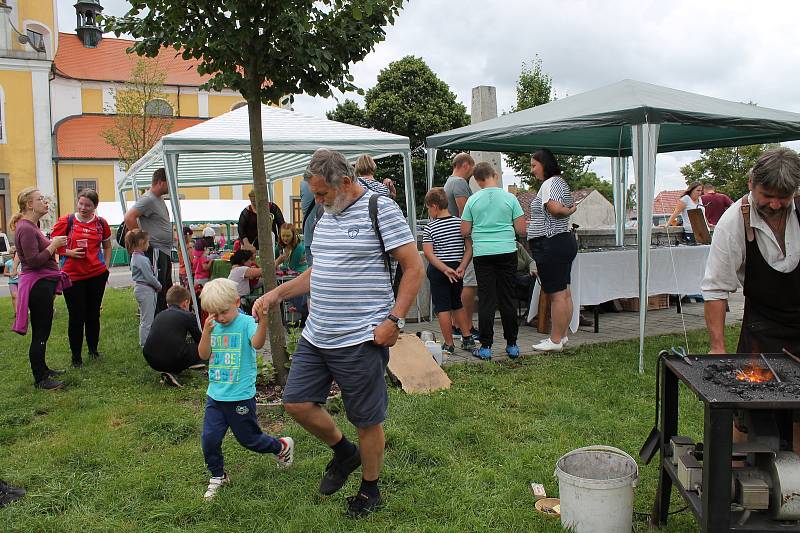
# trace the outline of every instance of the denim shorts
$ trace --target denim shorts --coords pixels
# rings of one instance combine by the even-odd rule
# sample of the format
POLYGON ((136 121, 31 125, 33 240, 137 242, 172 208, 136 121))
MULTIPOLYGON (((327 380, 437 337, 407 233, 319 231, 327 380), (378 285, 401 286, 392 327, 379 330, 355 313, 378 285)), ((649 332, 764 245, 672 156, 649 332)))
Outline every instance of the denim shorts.
POLYGON ((388 406, 388 395, 386 382, 384 377, 389 358, 389 349, 375 344, 371 341, 347 347, 329 349, 317 347, 301 336, 293 355, 287 383, 283 395, 284 404, 309 402, 324 404, 328 396, 332 380, 335 380, 342 392, 342 399, 348 420, 357 427, 368 427, 380 424, 385 420, 388 406))

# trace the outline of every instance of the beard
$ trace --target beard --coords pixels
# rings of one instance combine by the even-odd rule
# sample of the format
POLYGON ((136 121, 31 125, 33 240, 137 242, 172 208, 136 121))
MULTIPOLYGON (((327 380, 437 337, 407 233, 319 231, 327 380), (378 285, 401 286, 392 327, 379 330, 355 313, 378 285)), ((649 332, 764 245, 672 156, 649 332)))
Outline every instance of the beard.
POLYGON ((757 204, 755 205, 756 210, 762 218, 773 218, 781 215, 789 211, 794 204, 790 203, 786 206, 778 209, 774 209, 766 205, 762 206, 757 204))
POLYGON ((347 200, 346 193, 342 192, 337 192, 337 194, 332 205, 329 206, 324 204, 323 205, 324 212, 333 215, 339 215, 348 205, 347 200))

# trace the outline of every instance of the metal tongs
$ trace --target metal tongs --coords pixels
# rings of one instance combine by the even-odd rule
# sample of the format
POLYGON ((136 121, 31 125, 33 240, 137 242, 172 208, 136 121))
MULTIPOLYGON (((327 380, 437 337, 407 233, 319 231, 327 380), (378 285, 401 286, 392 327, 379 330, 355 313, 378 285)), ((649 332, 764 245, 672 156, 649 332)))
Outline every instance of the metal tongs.
POLYGON ((689 366, 693 366, 693 363, 686 353, 685 349, 681 346, 675 347, 671 347, 671 352, 675 355, 679 357, 689 366))

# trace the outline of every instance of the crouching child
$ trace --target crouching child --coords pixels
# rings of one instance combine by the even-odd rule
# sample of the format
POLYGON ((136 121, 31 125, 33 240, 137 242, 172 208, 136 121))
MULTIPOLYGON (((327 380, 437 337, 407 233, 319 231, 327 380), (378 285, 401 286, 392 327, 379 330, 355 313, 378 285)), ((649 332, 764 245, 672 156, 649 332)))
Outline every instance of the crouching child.
POLYGON ((240 299, 235 282, 227 279, 214 279, 204 286, 201 295, 202 307, 209 315, 204 324, 198 351, 201 358, 209 361, 209 381, 202 436, 202 447, 206 464, 212 474, 204 498, 208 500, 213 498, 221 486, 228 482, 229 478, 224 469, 222 442, 229 427, 238 442, 247 449, 260 453, 273 453, 280 467, 289 467, 293 461, 294 443, 291 437, 275 438, 263 432, 259 426, 256 414, 255 387, 257 372, 256 350, 261 349, 265 343, 267 332, 267 317, 261 313, 257 324, 252 316, 239 313, 240 299))

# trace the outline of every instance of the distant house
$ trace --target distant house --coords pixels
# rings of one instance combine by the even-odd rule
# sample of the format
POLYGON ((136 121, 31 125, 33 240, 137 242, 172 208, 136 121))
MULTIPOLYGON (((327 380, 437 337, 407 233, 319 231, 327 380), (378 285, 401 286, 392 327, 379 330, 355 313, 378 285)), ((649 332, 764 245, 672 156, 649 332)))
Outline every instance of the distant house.
POLYGON ((609 228, 614 226, 615 218, 614 206, 599 192, 595 189, 591 188, 589 189, 580 189, 572 192, 573 200, 578 203, 576 211, 570 218, 570 223, 578 225, 581 229, 604 228, 609 228))
MULTIPOLYGON (((600 193, 593 189, 580 189, 572 192, 573 200, 580 203, 576 211, 570 218, 570 224, 577 224, 582 228, 613 227, 615 218, 613 205, 600 193)), ((530 206, 531 202, 538 192, 536 191, 518 189, 514 192, 524 212, 526 220, 530 220, 530 206)))
POLYGON ((653 221, 654 225, 662 225, 667 221, 673 212, 678 202, 683 195, 684 190, 669 190, 659 192, 653 202, 653 221))

